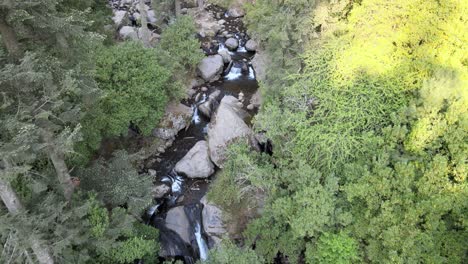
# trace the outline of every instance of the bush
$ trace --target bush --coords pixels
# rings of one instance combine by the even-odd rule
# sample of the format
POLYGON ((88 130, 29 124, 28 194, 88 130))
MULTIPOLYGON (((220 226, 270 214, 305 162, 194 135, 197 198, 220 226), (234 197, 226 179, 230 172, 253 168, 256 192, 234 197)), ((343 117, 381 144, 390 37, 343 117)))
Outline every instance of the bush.
POLYGON ((211 264, 229 264, 233 263, 244 264, 258 264, 265 263, 261 257, 257 255, 254 250, 247 248, 241 248, 232 243, 227 240, 225 240, 219 247, 214 249, 210 251, 208 260, 202 263, 211 264))
POLYGON ((357 242, 352 238, 342 233, 336 234, 324 233, 319 239, 316 246, 316 249, 313 248, 312 244, 308 244, 306 252, 306 262, 309 263, 332 264, 342 264, 357 263, 358 259, 357 242))

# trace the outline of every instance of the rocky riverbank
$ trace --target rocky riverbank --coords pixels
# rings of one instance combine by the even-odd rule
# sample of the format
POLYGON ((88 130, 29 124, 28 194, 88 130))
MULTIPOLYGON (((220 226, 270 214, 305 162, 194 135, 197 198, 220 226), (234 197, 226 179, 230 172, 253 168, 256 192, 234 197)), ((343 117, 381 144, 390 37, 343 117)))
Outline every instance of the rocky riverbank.
MULTIPOLYGON (((182 259, 187 263, 192 263, 197 259, 207 257, 207 250, 220 242, 223 236, 227 234, 227 227, 223 221, 222 210, 215 205, 207 201, 206 196, 211 180, 222 167, 226 157, 226 151, 229 145, 241 141, 251 144, 253 148, 259 149, 257 140, 250 126, 250 121, 260 105, 261 101, 254 69, 251 62, 257 49, 257 43, 248 36, 242 22, 243 10, 237 7, 228 11, 213 5, 206 5, 203 9, 183 2, 182 14, 193 16, 197 29, 197 37, 206 56, 197 67, 197 72, 187 89, 187 99, 181 103, 173 102, 167 107, 165 116, 153 133, 153 142, 159 143, 139 150, 143 160, 141 169, 148 172, 156 178, 153 193, 156 203, 148 211, 146 216, 147 222, 159 229, 161 246, 160 257, 167 259, 182 259)), ((141 18, 139 1, 117 0, 112 2, 114 9, 114 20, 119 39, 141 40, 138 18, 141 18)), ((157 17, 149 5, 145 5, 145 11, 148 16, 148 28, 152 29, 157 17)), ((159 38, 158 31, 152 30, 152 45, 156 45, 159 38)))

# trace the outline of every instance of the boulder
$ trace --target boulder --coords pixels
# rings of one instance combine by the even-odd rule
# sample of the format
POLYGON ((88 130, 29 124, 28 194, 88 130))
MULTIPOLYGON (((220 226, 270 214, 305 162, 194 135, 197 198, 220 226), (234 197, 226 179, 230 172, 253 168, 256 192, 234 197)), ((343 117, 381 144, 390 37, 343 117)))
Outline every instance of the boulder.
POLYGON ((236 50, 238 48, 239 44, 239 43, 238 39, 234 38, 230 38, 226 40, 225 45, 229 50, 236 50))
POLYGON ((243 120, 242 116, 244 112, 241 107, 242 105, 234 96, 226 96, 221 100, 220 104, 212 121, 208 127, 208 140, 211 160, 219 167, 223 168, 223 164, 226 158, 226 153, 228 145, 238 140, 244 140, 252 144, 252 137, 253 133, 252 131, 243 120))
POLYGON ((222 72, 224 64, 223 59, 221 55, 212 55, 214 56, 209 56, 203 59, 199 65, 198 66, 198 72, 199 76, 203 78, 205 81, 210 82, 219 79, 220 75, 222 72))
POLYGON ((156 25, 157 20, 156 15, 154 10, 151 10, 147 11, 147 19, 148 23, 153 24, 151 25, 156 25))
POLYGON ((200 36, 205 37, 214 37, 221 30, 221 26, 211 13, 205 10, 201 12, 199 12, 196 10, 191 10, 187 11, 195 18, 195 24, 198 32, 200 36))
POLYGON ((171 102, 166 108, 165 114, 157 128, 153 130, 153 135, 162 139, 167 140, 175 138, 178 132, 190 124, 191 118, 193 113, 193 109, 180 103, 171 102))
POLYGON ((125 40, 128 39, 134 40, 138 40, 138 36, 137 32, 135 28, 130 26, 124 26, 119 30, 119 34, 121 38, 125 40))
POLYGON ((212 93, 209 96, 206 101, 198 106, 199 111, 204 115, 209 118, 211 117, 212 112, 215 105, 217 105, 217 98, 220 94, 220 90, 217 90, 212 93))
POLYGON ((248 51, 252 51, 252 52, 256 51, 257 47, 257 45, 256 41, 255 41, 251 39, 250 40, 249 39, 245 45, 246 50, 248 51))
POLYGON ((154 47, 158 44, 161 38, 161 36, 159 34, 152 32, 150 36, 150 37, 149 41, 151 46, 154 47))
POLYGON ((268 64, 269 66, 270 61, 266 54, 267 53, 262 52, 258 49, 252 61, 252 65, 255 71, 255 75, 258 80, 265 80, 266 76, 266 71, 268 64))
POLYGON ((214 166, 210 159, 209 154, 208 143, 204 140, 196 143, 189 151, 175 166, 175 171, 185 175, 189 178, 206 178, 210 176, 214 173, 214 166))
POLYGON ((200 78, 196 77, 190 80, 189 88, 192 89, 197 88, 195 87, 200 86, 204 84, 204 80, 200 78))
POLYGON ((151 192, 153 197, 156 198, 161 198, 168 194, 171 190, 171 187, 165 184, 160 184, 162 185, 157 185, 153 187, 151 192))
POLYGON ((250 104, 251 104, 256 108, 260 107, 262 103, 262 99, 261 95, 260 90, 257 90, 252 96, 250 100, 250 104))
POLYGON ((228 15, 228 16, 236 18, 241 17, 243 17, 245 14, 245 10, 242 8, 238 6, 237 6, 229 9, 227 13, 228 15))
POLYGON ((123 10, 116 10, 112 19, 114 22, 117 28, 119 28, 130 23, 129 22, 128 12, 123 10))
POLYGON ((168 211, 166 217, 165 222, 165 226, 176 233, 181 237, 184 242, 190 245, 190 224, 188 219, 185 213, 184 208, 183 206, 179 206, 173 208, 168 211))
POLYGON ((230 63, 232 59, 231 56, 227 50, 223 49, 218 52, 218 53, 221 57, 222 55, 223 61, 225 64, 230 63))
POLYGON ((224 224, 223 220, 223 213, 221 209, 214 204, 207 201, 206 195, 201 199, 201 203, 204 205, 202 213, 203 224, 205 233, 212 237, 220 238, 227 233, 225 222, 224 224))

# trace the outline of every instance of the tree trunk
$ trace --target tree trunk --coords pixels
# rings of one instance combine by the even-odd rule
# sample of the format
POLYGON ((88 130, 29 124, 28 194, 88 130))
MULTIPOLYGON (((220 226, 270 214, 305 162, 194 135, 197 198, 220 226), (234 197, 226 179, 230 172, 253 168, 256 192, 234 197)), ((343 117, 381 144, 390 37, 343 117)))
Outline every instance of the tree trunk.
POLYGON ((73 182, 67 166, 65 162, 65 156, 62 150, 59 149, 54 143, 53 138, 50 132, 44 130, 43 135, 45 143, 49 145, 48 150, 48 155, 51 160, 56 171, 57 176, 63 191, 66 199, 70 200, 74 191, 75 186, 73 182))
MULTIPOLYGON (((3 179, 0 174, 0 196, 3 202, 7 208, 10 214, 16 215, 23 211, 23 207, 21 203, 13 189, 9 183, 3 179)), ((38 260, 40 264, 53 264, 54 262, 47 248, 41 245, 40 241, 31 234, 30 239, 32 249, 38 260)), ((4 159, 4 164, 6 168, 3 169, 3 173, 8 170, 8 163, 4 159)))
POLYGON ((181 4, 180 0, 175 0, 175 13, 176 17, 180 16, 181 14, 181 4))
POLYGON ((145 6, 145 1, 143 0, 139 0, 139 6, 141 18, 141 36, 139 36, 141 39, 145 47, 149 48, 150 46, 150 34, 147 23, 147 12, 145 6))
POLYGON ((4 13, 0 13, 0 33, 2 37, 1 38, 3 41, 4 45, 5 45, 10 56, 16 59, 18 59, 22 56, 22 52, 19 45, 15 32, 14 32, 12 27, 8 24, 5 18, 5 14, 4 13))

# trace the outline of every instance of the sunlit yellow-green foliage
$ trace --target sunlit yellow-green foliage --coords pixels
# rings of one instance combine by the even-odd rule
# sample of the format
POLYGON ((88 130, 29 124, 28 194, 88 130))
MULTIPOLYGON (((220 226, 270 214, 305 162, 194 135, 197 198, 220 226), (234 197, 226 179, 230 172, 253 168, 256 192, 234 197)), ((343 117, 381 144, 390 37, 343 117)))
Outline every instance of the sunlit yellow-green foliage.
MULTIPOLYGON (((276 56, 276 63, 296 55, 292 50, 302 50, 300 72, 287 62, 281 64, 275 74, 282 75, 279 92, 265 103, 254 124, 260 130, 264 130, 273 143, 272 171, 266 172, 263 162, 252 167, 247 183, 260 190, 266 190, 268 198, 261 217, 251 222, 246 231, 247 242, 255 242, 256 252, 270 260, 280 251, 294 263, 305 249, 308 261, 316 261, 321 251, 325 262, 342 260, 347 253, 356 263, 463 263, 467 261, 464 246, 468 237, 466 214, 468 210, 467 160, 468 152, 468 2, 460 0, 429 1, 411 0, 405 1, 363 0, 351 1, 336 14, 326 1, 272 1, 271 5, 259 0, 248 9, 253 12, 246 17, 250 27, 259 35, 270 56, 276 56), (321 24, 320 38, 301 37, 305 27, 314 28, 321 24), (347 234, 343 239, 327 239, 338 234, 347 234), (353 243, 360 243, 355 253, 353 243), (295 46, 300 39, 303 44, 295 46)), ((242 166, 241 159, 233 158, 235 169, 242 166)), ((237 172, 227 184, 236 184, 237 172)), ((244 180, 239 188, 249 188, 244 180)), ((264 87, 265 92, 271 94, 271 87, 264 87)), ((271 79, 278 80, 278 76, 269 75, 271 79)))
POLYGON ((379 76, 394 77, 395 84, 401 91, 420 88, 421 82, 432 75, 434 68, 440 68, 463 69, 468 57, 468 25, 466 15, 468 11, 466 1, 462 0, 429 1, 423 0, 402 1, 398 0, 390 1, 371 0, 365 1, 351 12, 348 27, 349 33, 344 39, 349 42, 336 60, 337 76, 339 81, 351 81, 357 77, 357 73, 361 71, 373 76, 379 76))

